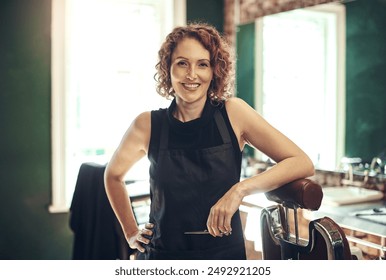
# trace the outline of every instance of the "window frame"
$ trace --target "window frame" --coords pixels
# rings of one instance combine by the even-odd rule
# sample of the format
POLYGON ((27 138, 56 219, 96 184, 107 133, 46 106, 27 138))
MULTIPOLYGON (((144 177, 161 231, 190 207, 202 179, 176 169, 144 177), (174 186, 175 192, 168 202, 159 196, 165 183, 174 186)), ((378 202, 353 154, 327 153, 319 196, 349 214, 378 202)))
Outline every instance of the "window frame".
MULTIPOLYGON (((336 130, 333 132, 335 135, 335 167, 339 166, 340 160, 344 155, 345 149, 345 122, 346 118, 345 75, 345 56, 346 50, 345 36, 346 32, 345 9, 345 5, 338 3, 331 3, 305 8, 303 9, 314 11, 331 13, 336 16, 336 32, 337 36, 336 65, 336 94, 334 102, 335 126, 336 130)), ((255 41, 256 50, 255 63, 255 82, 256 96, 254 105, 257 111, 262 114, 263 110, 263 76, 262 72, 263 66, 262 62, 263 60, 262 30, 263 26, 263 18, 258 18, 255 22, 255 28, 256 32, 255 41)), ((261 153, 256 153, 255 156, 258 160, 264 160, 264 155, 261 153)), ((331 168, 326 168, 322 167, 322 169, 335 170, 331 165, 331 168)))
MULTIPOLYGON (((65 176, 66 172, 66 124, 66 115, 68 103, 66 96, 65 80, 66 64, 66 40, 65 36, 66 26, 66 0, 53 0, 52 4, 51 43, 51 185, 51 201, 48 210, 51 213, 64 213, 69 211, 68 202, 66 198, 66 180, 65 176)), ((173 26, 182 25, 186 25, 186 0, 167 0, 169 6, 173 5, 173 26)), ((171 31, 165 29, 165 33, 171 31)))

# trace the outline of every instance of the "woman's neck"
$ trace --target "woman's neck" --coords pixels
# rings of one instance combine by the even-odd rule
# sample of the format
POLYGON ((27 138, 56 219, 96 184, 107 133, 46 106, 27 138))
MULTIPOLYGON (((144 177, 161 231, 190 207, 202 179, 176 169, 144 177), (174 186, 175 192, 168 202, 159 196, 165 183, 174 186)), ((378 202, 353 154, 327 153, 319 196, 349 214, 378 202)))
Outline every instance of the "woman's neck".
POLYGON ((206 102, 206 98, 200 99, 193 103, 189 103, 185 102, 177 97, 176 98, 176 105, 175 109, 173 113, 174 118, 175 118, 182 122, 187 122, 201 117, 206 102))

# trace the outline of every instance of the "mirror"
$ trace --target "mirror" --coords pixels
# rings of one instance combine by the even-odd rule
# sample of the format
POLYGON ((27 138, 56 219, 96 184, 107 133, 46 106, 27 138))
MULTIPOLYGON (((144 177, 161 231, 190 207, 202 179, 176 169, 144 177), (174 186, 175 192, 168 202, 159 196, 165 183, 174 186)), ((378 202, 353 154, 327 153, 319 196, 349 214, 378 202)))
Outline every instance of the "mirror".
MULTIPOLYGON (((334 169, 338 167, 339 161, 343 156, 350 157, 360 157, 365 163, 370 163, 373 157, 378 156, 385 150, 386 118, 385 112, 386 96, 386 80, 383 75, 386 71, 386 35, 384 31, 386 27, 386 1, 382 0, 367 1, 363 0, 356 0, 341 4, 345 11, 345 31, 343 36, 344 48, 343 65, 344 75, 339 77, 338 83, 343 91, 341 99, 342 105, 337 107, 334 103, 327 104, 333 112, 336 107, 337 119, 337 129, 342 131, 336 133, 336 149, 330 149, 324 152, 334 154, 335 163, 323 165, 323 169, 334 169)), ((260 98, 256 89, 262 81, 256 68, 258 41, 256 27, 255 22, 238 25, 236 45, 238 58, 237 69, 237 94, 242 98, 254 106, 261 112, 262 103, 255 102, 260 98)), ((297 99, 293 98, 294 104, 289 104, 286 98, 286 106, 296 108, 297 99)), ((336 131, 328 126, 326 131, 336 131)), ((282 50, 286 50, 286 45, 281 45, 282 50)), ((304 118, 309 119, 312 115, 308 114, 304 118)), ((298 124, 303 127, 303 122, 298 124)), ((280 48, 276 51, 280 53, 280 48)), ((311 127, 307 122, 307 127, 311 127)))

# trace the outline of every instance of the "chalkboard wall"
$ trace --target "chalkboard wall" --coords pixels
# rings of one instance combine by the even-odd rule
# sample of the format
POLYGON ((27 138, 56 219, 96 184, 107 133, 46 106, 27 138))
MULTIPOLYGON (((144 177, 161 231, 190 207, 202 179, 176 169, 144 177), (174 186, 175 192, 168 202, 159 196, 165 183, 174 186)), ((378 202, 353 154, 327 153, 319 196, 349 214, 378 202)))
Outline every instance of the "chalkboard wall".
POLYGON ((386 1, 380 0, 358 0, 346 3, 347 39, 346 88, 347 99, 346 110, 346 154, 349 156, 357 156, 369 161, 375 156, 386 149, 386 1))

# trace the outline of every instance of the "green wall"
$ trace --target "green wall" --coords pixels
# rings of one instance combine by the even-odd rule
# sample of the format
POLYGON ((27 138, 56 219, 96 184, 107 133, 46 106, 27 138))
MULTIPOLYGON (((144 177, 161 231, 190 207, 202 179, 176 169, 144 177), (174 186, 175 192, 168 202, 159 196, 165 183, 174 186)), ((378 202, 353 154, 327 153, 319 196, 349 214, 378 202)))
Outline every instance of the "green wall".
POLYGON ((249 104, 249 105, 254 106, 255 104, 255 53, 255 41, 254 37, 255 33, 255 24, 253 21, 252 23, 241 25, 237 28, 237 38, 236 42, 237 56, 236 72, 237 90, 237 96, 241 98, 249 104))
POLYGON ((49 214, 47 208, 50 202, 51 187, 50 128, 50 29, 51 0, 1 0, 0 5, 0 138, 0 176, 2 184, 0 191, 1 202, 0 207, 0 259, 70 259, 72 236, 68 226, 68 214, 49 214))
POLYGON ((386 2, 382 0, 358 0, 346 3, 347 25, 347 57, 346 82, 347 102, 346 115, 347 119, 346 124, 346 154, 349 156, 358 156, 368 161, 386 149, 386 2))
MULTIPOLYGON (((50 39, 51 9, 51 0, 0 0, 0 168, 0 177, 1 181, 0 194, 0 259, 70 259, 73 237, 68 225, 69 217, 68 213, 62 214, 50 214, 47 209, 51 198, 51 170, 50 89, 51 85, 50 68, 51 43, 50 39)), ((198 19, 211 23, 222 30, 223 20, 223 1, 187 0, 187 19, 190 21, 198 19)))
MULTIPOLYGON (((236 77, 236 95, 242 99, 246 102, 251 106, 255 107, 255 50, 256 46, 255 45, 255 23, 254 22, 238 26, 237 31, 236 49, 237 49, 236 77)), ((254 156, 254 149, 247 145, 243 153, 247 156, 254 156)))
MULTIPOLYGON (((381 0, 358 0, 346 3, 346 114, 346 128, 345 155, 351 157, 360 157, 365 161, 370 162, 372 158, 386 149, 386 23, 386 2, 381 0)), ((254 23, 238 26, 237 39, 237 52, 238 58, 237 65, 237 95, 253 106, 254 102, 254 71, 253 66, 254 54, 250 48, 254 48, 255 32, 254 23)))
POLYGON ((224 5, 223 0, 187 0, 186 6, 187 10, 187 21, 203 21, 213 25, 217 28, 219 32, 223 32, 224 16, 223 18, 224 5))

